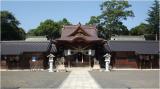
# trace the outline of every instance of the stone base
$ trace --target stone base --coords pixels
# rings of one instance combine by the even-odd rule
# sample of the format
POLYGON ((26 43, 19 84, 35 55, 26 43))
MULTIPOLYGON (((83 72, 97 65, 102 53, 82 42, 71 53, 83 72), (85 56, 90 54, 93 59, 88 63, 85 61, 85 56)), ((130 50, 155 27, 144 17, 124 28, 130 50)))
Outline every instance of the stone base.
POLYGON ((93 70, 100 70, 100 65, 99 64, 95 64, 93 67, 93 70))
POLYGON ((57 72, 60 72, 65 71, 66 72, 67 71, 64 65, 58 65, 57 68, 57 72))

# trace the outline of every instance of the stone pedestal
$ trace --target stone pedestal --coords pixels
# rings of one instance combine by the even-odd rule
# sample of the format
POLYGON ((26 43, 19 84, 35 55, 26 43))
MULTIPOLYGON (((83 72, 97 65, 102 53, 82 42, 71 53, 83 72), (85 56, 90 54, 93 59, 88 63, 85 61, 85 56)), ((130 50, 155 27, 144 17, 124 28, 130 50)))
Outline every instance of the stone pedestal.
POLYGON ((49 62, 49 70, 48 68, 49 72, 53 72, 53 59, 50 59, 49 62))
POLYGON ((64 71, 66 71, 66 69, 64 65, 62 64, 61 64, 57 66, 57 72, 64 71))
POLYGON ((60 57, 62 58, 59 60, 58 59, 58 63, 56 71, 58 72, 62 71, 66 71, 65 65, 64 64, 65 60, 64 57, 60 57))
POLYGON ((94 61, 93 70, 100 70, 100 68, 99 61, 97 61, 94 57, 94 61))
POLYGON ((100 69, 100 65, 99 64, 95 64, 93 67, 94 70, 99 70, 100 69))
POLYGON ((109 63, 110 62, 106 61, 105 66, 105 71, 109 71, 109 63))

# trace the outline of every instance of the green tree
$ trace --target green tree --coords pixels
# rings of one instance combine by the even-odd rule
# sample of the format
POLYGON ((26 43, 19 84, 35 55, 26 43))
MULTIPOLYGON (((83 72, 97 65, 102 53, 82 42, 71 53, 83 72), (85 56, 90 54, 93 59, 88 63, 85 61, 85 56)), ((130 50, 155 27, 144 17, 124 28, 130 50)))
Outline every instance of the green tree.
POLYGON ((150 28, 149 30, 149 25, 144 23, 141 23, 141 24, 135 27, 130 30, 130 35, 141 35, 150 34, 151 32, 150 28))
POLYGON ((57 22, 62 26, 65 25, 71 25, 71 23, 65 18, 64 18, 61 20, 57 22))
POLYGON ((109 36, 105 34, 109 33, 108 32, 108 30, 104 30, 104 29, 100 23, 100 19, 99 16, 91 16, 89 22, 85 24, 88 25, 92 25, 96 26, 96 27, 98 30, 97 29, 98 33, 98 37, 103 38, 109 38, 109 36))
POLYGON ((141 23, 141 24, 135 27, 130 30, 130 35, 144 35, 145 39, 148 40, 155 40, 156 38, 154 34, 152 34, 153 30, 151 29, 150 28, 149 24, 141 23))
POLYGON ((54 39, 60 37, 60 32, 59 34, 61 27, 58 23, 53 21, 53 20, 48 19, 46 20, 45 21, 40 23, 40 26, 38 26, 35 32, 35 35, 40 36, 48 36, 46 37, 54 39))
MULTIPOLYGON (((97 16, 91 16, 91 17, 88 23, 85 24, 88 25, 96 25, 96 27, 98 30, 98 35, 100 38, 104 38, 108 39, 109 37, 108 32, 109 34, 109 30, 104 29, 101 23, 100 22, 99 16, 95 17, 97 16)), ((129 32, 126 26, 122 24, 124 23, 120 22, 116 25, 120 28, 117 30, 112 30, 113 36, 114 34, 119 35, 129 35, 129 32)))
POLYGON ((64 18, 61 20, 56 22, 50 19, 48 19, 43 22, 41 22, 39 26, 35 29, 31 29, 27 34, 29 36, 47 36, 50 40, 50 38, 53 39, 60 37, 61 30, 64 24, 65 25, 71 25, 71 23, 65 18, 64 18))
POLYGON ((6 11, 1 11, 1 15, 0 13, 1 19, 1 40, 20 40, 25 39, 25 31, 21 28, 18 27, 19 23, 20 24, 18 20, 14 17, 15 16, 11 14, 13 13, 6 11))
POLYGON ((155 0, 153 5, 149 11, 148 12, 148 16, 149 16, 146 21, 149 23, 149 28, 152 30, 151 34, 157 34, 157 35, 159 39, 159 10, 160 12, 159 4, 158 0, 155 0))
POLYGON ((112 34, 117 34, 117 32, 121 31, 124 27, 126 31, 126 26, 123 25, 122 20, 127 20, 127 17, 132 17, 134 16, 134 12, 133 14, 132 10, 128 10, 129 6, 130 8, 131 6, 128 2, 128 1, 123 0, 119 1, 115 0, 110 0, 112 1, 106 1, 102 3, 101 7, 102 13, 99 17, 100 19, 100 23, 103 29, 102 31, 102 29, 98 32, 101 32, 103 34, 103 38, 106 38, 107 39, 105 35, 109 35, 109 39, 110 38, 112 34))
POLYGON ((60 32, 61 34, 61 29, 62 29, 64 25, 72 25, 71 22, 70 22, 65 18, 63 18, 63 19, 57 22, 60 26, 59 34, 60 32))
POLYGON ((27 32, 27 36, 35 36, 35 33, 36 29, 31 29, 27 32))
POLYGON ((96 16, 91 16, 91 17, 88 23, 85 24, 87 25, 97 25, 100 21, 98 17, 96 16))
POLYGON ((20 39, 24 40, 26 38, 26 34, 23 28, 19 28, 18 33, 18 34, 20 38, 20 39))

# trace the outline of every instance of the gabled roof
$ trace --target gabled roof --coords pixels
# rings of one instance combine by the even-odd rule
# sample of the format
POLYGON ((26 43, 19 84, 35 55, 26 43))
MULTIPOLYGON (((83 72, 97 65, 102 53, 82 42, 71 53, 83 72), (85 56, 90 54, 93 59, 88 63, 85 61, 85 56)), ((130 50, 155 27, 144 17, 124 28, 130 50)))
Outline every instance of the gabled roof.
POLYGON ((159 47, 159 42, 157 41, 108 41, 109 46, 112 52, 113 51, 134 51, 139 54, 158 54, 160 52, 159 47))
POLYGON ((91 36, 86 32, 85 31, 82 27, 81 29, 81 26, 77 27, 79 28, 76 28, 76 30, 68 36, 75 36, 79 34, 81 34, 83 36, 91 36))
POLYGON ((78 28, 80 28, 85 32, 90 35, 93 36, 97 37, 97 30, 95 26, 79 25, 69 25, 67 26, 68 25, 64 26, 62 30, 61 37, 67 37, 71 34, 75 32, 78 28))
POLYGON ((70 25, 68 26, 64 26, 64 28, 62 30, 61 37, 58 39, 55 40, 60 41, 67 41, 72 42, 76 39, 78 38, 78 39, 82 38, 83 40, 90 41, 99 41, 97 40, 102 41, 102 39, 100 38, 98 38, 97 34, 97 30, 95 26, 80 25, 70 25), (83 35, 79 35, 79 33, 81 34, 83 35))
POLYGON ((18 55, 23 53, 24 52, 47 52, 49 48, 50 44, 50 41, 40 42, 33 42, 19 41, 2 41, 0 42, 1 44, 1 54, 4 55, 18 55))

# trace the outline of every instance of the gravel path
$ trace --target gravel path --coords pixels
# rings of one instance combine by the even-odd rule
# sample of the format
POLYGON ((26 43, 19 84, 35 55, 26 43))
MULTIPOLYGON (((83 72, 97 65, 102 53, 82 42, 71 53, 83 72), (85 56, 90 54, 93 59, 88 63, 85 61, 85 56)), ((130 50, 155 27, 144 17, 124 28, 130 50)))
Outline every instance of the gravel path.
POLYGON ((131 70, 133 71, 129 71, 125 70, 125 71, 120 70, 122 71, 118 71, 104 72, 97 72, 99 71, 94 72, 90 72, 90 73, 92 76, 102 88, 115 88, 113 89, 118 88, 116 89, 123 88, 129 89, 138 88, 145 88, 152 89, 159 88, 159 71, 157 70, 141 71, 137 71, 131 70))
POLYGON ((69 74, 69 72, 54 72, 50 73, 46 71, 37 72, 23 71, 10 71, 6 72, 8 71, 3 72, 5 71, 1 72, 1 85, 2 89, 11 89, 26 88, 55 88, 59 87, 59 86, 65 79, 69 74))

